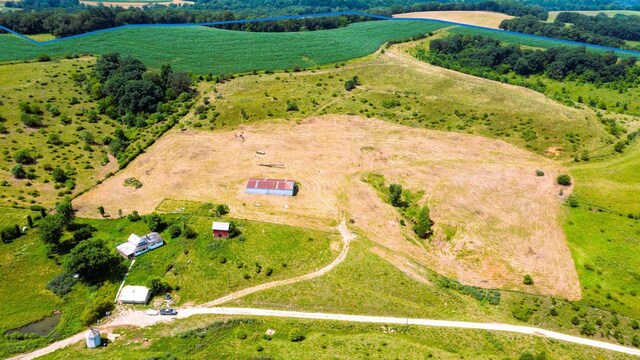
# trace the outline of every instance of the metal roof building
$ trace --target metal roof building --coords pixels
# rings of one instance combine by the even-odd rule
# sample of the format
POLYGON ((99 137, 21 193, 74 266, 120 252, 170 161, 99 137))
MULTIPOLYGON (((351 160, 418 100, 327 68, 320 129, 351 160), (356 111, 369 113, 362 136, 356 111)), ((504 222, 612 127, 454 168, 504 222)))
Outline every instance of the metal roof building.
POLYGON ((252 178, 247 181, 245 192, 249 194, 275 195, 292 196, 295 194, 295 180, 270 179, 264 178, 265 179, 252 178))

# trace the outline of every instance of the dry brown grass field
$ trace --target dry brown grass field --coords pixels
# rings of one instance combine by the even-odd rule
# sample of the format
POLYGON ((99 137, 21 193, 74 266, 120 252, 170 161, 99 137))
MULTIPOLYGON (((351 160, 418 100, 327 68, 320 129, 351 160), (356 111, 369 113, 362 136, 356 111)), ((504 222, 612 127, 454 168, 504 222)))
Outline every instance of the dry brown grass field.
POLYGON ((514 18, 512 16, 501 13, 485 11, 425 11, 423 12, 414 12, 398 14, 393 15, 393 17, 406 18, 416 18, 441 20, 465 24, 494 28, 498 28, 498 27, 502 20, 514 18))
POLYGON ((524 274, 531 274, 537 283, 527 291, 575 299, 581 294, 578 279, 558 218, 562 199, 554 179, 561 170, 552 161, 500 141, 469 135, 410 128, 378 120, 349 116, 331 115, 300 120, 243 125, 232 131, 204 132, 200 131, 170 132, 122 171, 73 201, 81 216, 97 216, 97 206, 104 206, 108 213, 152 212, 165 198, 229 204, 235 217, 322 229, 333 226, 344 213, 354 220, 352 227, 388 250, 390 262, 397 263, 400 256, 472 285, 525 290, 522 280, 524 274), (427 243, 414 239, 408 226, 401 226, 398 212, 382 200, 372 187, 360 179, 369 172, 383 174, 389 183, 397 181, 409 189, 426 191, 422 201, 430 205, 437 234, 427 243), (244 185, 249 177, 293 178, 302 185, 297 197, 260 196, 244 194, 244 185), (135 177, 143 183, 142 188, 124 187, 124 178, 135 177), (285 168, 268 168, 258 164, 282 163, 285 168), (546 176, 537 178, 534 173, 537 168, 545 170, 546 176), (454 235, 445 236, 445 229, 456 229, 454 235))

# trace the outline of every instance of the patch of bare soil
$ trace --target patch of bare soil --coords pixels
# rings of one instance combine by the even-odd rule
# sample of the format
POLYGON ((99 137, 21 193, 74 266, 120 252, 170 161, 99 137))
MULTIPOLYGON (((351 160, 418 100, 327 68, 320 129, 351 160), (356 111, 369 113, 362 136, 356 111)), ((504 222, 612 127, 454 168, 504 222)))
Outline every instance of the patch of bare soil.
POLYGON ((414 12, 398 14, 393 15, 393 17, 402 18, 415 18, 440 20, 464 24, 480 26, 497 29, 502 21, 506 19, 512 19, 512 16, 497 12, 479 11, 425 11, 423 12, 414 12))
POLYGON ((326 116, 312 118, 296 123, 284 121, 246 125, 237 130, 220 132, 174 131, 163 137, 125 169, 73 201, 79 216, 97 217, 96 207, 103 205, 109 214, 117 214, 120 208, 125 215, 134 210, 150 214, 165 198, 229 204, 233 217, 323 229, 334 226, 343 211, 351 216, 364 236, 410 260, 471 285, 522 290, 575 299, 580 297, 579 281, 558 218, 562 200, 558 196, 559 189, 553 180, 561 170, 552 161, 500 141, 474 136, 403 127, 382 121, 349 116, 326 116), (409 226, 401 226, 398 211, 381 200, 371 186, 360 180, 368 171, 383 174, 389 183, 397 182, 412 190, 425 190, 424 200, 430 205, 437 235, 429 242, 414 239, 409 226), (302 185, 296 197, 250 195, 243 191, 249 177, 292 178, 302 185), (124 187, 124 178, 135 177, 145 184, 140 188, 124 187), (536 286, 525 288, 522 283, 523 274, 532 274, 536 286), (455 235, 447 240, 443 235, 445 226, 457 228, 455 235), (283 163, 283 169, 259 166, 270 163, 283 163), (544 169, 546 176, 535 176, 535 169, 544 169), (237 136, 242 131, 244 141, 237 136))

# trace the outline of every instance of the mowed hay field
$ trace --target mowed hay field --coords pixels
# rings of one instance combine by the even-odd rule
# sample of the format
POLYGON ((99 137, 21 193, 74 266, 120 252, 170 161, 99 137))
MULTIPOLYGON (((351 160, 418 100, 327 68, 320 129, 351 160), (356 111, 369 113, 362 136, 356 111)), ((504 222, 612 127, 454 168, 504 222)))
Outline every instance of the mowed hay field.
POLYGON ((440 20, 445 21, 493 28, 497 29, 499 25, 503 20, 513 18, 513 16, 507 15, 502 13, 485 11, 425 11, 423 12, 415 12, 396 14, 392 17, 399 18, 414 18, 440 20))
POLYGON ((559 189, 553 180, 560 171, 551 161, 502 142, 473 136, 416 129, 353 116, 323 116, 295 122, 281 121, 244 126, 232 131, 208 132, 193 131, 172 133, 164 137, 125 169, 73 201, 80 216, 95 216, 97 206, 104 206, 108 213, 152 212, 165 198, 229 204, 235 217, 299 226, 328 229, 344 214, 355 221, 352 226, 377 243, 405 257, 469 284, 523 290, 522 277, 529 272, 536 281, 535 286, 525 290, 575 299, 581 295, 576 273, 557 217, 563 199, 558 196, 559 189), (430 205, 437 234, 429 244, 414 240, 409 229, 400 225, 397 211, 382 201, 373 189, 360 178, 371 172, 383 174, 389 182, 401 183, 409 189, 426 191, 423 200, 430 205), (249 177, 291 178, 302 184, 297 197, 260 196, 244 194, 244 186, 249 177), (138 191, 124 185, 124 178, 138 178, 144 184, 138 191), (284 163, 283 169, 258 166, 264 163, 284 163), (456 229, 453 236, 444 237, 444 227, 456 229), (534 173, 539 167, 548 174, 537 178, 534 173), (256 154, 257 150, 266 151, 265 155, 256 154), (245 141, 236 136, 242 132, 245 141))
POLYGON ((372 21, 352 24, 343 28, 322 31, 283 33, 258 33, 222 30, 204 27, 153 27, 121 28, 115 30, 38 46, 12 35, 0 35, 0 61, 32 59, 43 53, 53 56, 62 56, 69 53, 83 53, 102 54, 112 52, 129 55, 141 60, 148 66, 157 68, 164 63, 169 63, 177 70, 191 71, 199 74, 248 72, 254 69, 289 69, 295 66, 309 67, 361 57, 374 52, 386 41, 405 38, 434 31, 446 25, 433 22, 416 21, 412 22, 372 21))

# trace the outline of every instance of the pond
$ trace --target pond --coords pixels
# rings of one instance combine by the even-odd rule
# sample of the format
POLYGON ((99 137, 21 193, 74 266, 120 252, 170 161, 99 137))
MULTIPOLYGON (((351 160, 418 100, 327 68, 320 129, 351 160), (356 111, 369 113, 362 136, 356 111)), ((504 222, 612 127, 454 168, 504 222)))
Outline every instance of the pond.
POLYGON ((14 333, 31 334, 31 333, 36 334, 40 336, 46 336, 54 330, 57 326, 60 320, 62 314, 59 312, 57 312, 52 315, 44 318, 38 321, 25 325, 24 326, 6 331, 7 335, 14 333))

